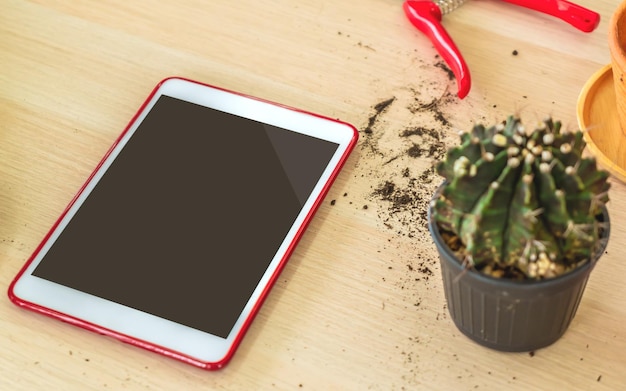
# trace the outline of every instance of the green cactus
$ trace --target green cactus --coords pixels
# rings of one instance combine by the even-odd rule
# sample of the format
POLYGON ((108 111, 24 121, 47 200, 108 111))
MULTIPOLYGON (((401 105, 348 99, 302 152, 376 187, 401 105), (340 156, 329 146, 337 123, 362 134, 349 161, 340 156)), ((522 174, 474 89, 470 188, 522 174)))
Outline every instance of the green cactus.
POLYGON ((468 133, 461 134, 461 144, 449 150, 445 159, 435 168, 446 180, 439 197, 432 202, 433 215, 441 231, 447 232, 461 242, 458 252, 465 263, 493 276, 516 276, 521 278, 540 279, 557 276, 589 260, 594 254, 601 239, 602 223, 598 218, 608 198, 608 171, 597 169, 594 157, 583 157, 584 142, 582 131, 562 132, 560 122, 547 118, 535 129, 526 129, 517 116, 510 116, 502 123, 489 127, 477 125, 468 133))

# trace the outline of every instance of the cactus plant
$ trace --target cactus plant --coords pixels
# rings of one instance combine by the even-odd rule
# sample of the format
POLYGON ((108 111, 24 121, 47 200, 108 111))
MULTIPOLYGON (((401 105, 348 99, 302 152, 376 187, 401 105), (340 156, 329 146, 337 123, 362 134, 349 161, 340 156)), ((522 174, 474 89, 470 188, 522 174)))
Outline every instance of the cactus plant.
POLYGON ((462 133, 460 145, 449 149, 445 159, 436 166, 437 171, 445 180, 440 196, 432 201, 432 215, 451 248, 455 247, 457 255, 468 266, 494 276, 528 279, 544 279, 560 275, 587 262, 601 246, 603 224, 599 216, 609 198, 608 172, 597 168, 595 158, 582 156, 585 143, 581 130, 570 132, 562 130, 560 122, 548 117, 535 127, 525 127, 518 116, 512 114, 503 122, 493 126, 475 125, 471 131, 462 133))

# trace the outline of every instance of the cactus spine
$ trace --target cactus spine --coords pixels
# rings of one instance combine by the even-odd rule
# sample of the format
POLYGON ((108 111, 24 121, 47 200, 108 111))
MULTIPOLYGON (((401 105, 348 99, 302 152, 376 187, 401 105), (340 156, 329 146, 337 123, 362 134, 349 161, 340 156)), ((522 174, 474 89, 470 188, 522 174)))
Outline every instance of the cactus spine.
POLYGON ((476 268, 494 276, 509 275, 533 279, 539 279, 557 276, 587 261, 593 256, 601 238, 602 223, 598 217, 608 199, 608 171, 597 169, 595 158, 582 156, 585 145, 582 132, 562 132, 560 122, 547 118, 535 129, 525 128, 518 116, 510 116, 502 123, 487 128, 479 123, 468 133, 462 133, 460 145, 449 150, 445 159, 435 168, 446 180, 439 198, 433 201, 433 215, 442 231, 452 233, 461 243, 459 253, 463 261, 476 268))

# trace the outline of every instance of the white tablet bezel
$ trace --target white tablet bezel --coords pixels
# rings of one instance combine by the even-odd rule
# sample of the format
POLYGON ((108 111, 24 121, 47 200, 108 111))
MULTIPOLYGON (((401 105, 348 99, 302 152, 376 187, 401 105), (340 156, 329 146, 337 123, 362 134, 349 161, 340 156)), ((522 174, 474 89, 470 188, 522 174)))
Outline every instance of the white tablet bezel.
POLYGON ((167 78, 158 85, 51 230, 13 282, 9 290, 12 301, 19 305, 119 339, 208 369, 214 369, 223 366, 230 358, 248 326, 309 221, 356 142, 357 132, 354 127, 346 123, 182 78, 167 78), (222 338, 192 328, 33 276, 32 273, 61 232, 134 133, 155 103, 163 95, 168 96, 322 139, 337 143, 338 148, 295 221, 227 338, 222 338))

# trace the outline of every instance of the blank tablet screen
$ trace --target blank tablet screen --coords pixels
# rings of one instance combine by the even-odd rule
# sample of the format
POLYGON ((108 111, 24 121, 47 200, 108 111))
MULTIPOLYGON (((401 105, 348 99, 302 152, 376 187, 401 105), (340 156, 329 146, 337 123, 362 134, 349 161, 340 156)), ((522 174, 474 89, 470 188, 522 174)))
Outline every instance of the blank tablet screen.
POLYGON ((162 95, 34 271, 35 276, 225 338, 228 334, 337 148, 335 143, 272 126, 170 97, 162 95))

